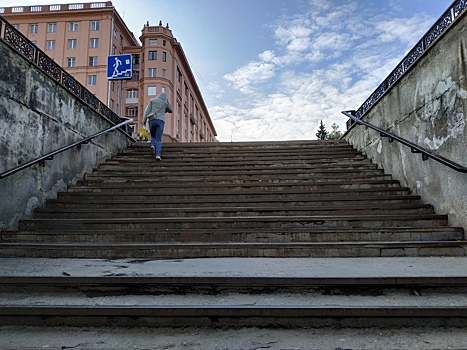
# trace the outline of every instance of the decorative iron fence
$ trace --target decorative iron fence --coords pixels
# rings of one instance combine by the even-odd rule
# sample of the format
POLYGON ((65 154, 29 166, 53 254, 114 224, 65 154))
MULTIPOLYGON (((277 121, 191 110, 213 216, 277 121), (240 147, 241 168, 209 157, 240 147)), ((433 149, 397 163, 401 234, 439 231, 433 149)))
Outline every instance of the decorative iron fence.
MULTIPOLYGON (((51 78, 84 103, 100 115, 108 120, 115 125, 121 123, 122 119, 101 101, 91 92, 87 89, 72 76, 48 56, 26 37, 1 16, 0 17, 0 39, 32 63, 51 78)), ((129 132, 128 125, 124 125, 121 130, 130 137, 129 132)))
MULTIPOLYGON (((467 0, 456 0, 451 6, 429 30, 424 36, 404 58, 402 61, 389 75, 360 107, 356 111, 354 115, 355 117, 360 118, 402 77, 424 52, 426 52, 430 47, 452 24, 467 8, 467 0)), ((351 119, 347 120, 347 129, 356 122, 351 119)))

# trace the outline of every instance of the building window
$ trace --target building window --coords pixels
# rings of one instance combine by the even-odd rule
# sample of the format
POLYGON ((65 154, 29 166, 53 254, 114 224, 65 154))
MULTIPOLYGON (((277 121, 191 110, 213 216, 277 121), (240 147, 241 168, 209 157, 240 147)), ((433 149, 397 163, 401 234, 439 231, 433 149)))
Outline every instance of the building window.
POLYGON ((166 69, 162 69, 162 78, 166 78, 166 69))
POLYGON ((156 68, 149 68, 148 71, 148 77, 156 77, 156 68))
POLYGON ((48 27, 47 32, 56 32, 57 26, 57 24, 55 23, 48 23, 48 27))
POLYGON ((87 85, 89 86, 93 86, 97 84, 97 76, 95 75, 88 75, 87 80, 87 85))
POLYGON ((163 46, 165 47, 167 43, 167 41, 165 40, 163 40, 163 46))
POLYGON ((76 49, 77 47, 77 39, 68 39, 68 49, 76 49))
POLYGON ((156 86, 149 86, 148 89, 148 95, 151 96, 156 95, 156 86))
POLYGON ((20 26, 21 25, 17 24, 12 26, 18 31, 20 31, 20 26))
POLYGON ((133 63, 132 61, 133 68, 137 68, 135 67, 139 66, 140 62, 140 55, 136 54, 132 54, 132 59, 133 63))
POLYGON ((89 59, 89 66, 97 66, 98 64, 98 56, 90 56, 89 59))
POLYGON ((98 38, 91 38, 90 41, 90 48, 98 48, 99 40, 98 38))
POLYGON ((139 70, 134 70, 132 76, 131 81, 139 81, 139 78, 140 74, 139 70))
POLYGON ((46 45, 46 49, 49 50, 54 50, 55 48, 55 40, 48 40, 46 45))
POLYGON ((165 93, 166 93, 166 91, 165 87, 162 87, 162 92, 165 93))
POLYGON ((126 97, 129 98, 138 98, 138 90, 136 89, 129 89, 128 91, 127 89, 126 97))
POLYGON ((38 33, 38 24, 31 24, 30 27, 30 33, 35 34, 33 33, 38 33))
POLYGON ((177 79, 179 84, 181 84, 182 80, 182 74, 179 68, 177 66, 177 79))
POLYGON ((100 21, 91 21, 91 25, 90 30, 93 31, 99 31, 100 29, 100 21))
POLYGON ((68 57, 67 60, 67 67, 75 67, 76 65, 76 58, 74 57, 68 57))
POLYGON ((165 56, 167 56, 165 51, 164 53, 163 51, 162 56, 162 61, 165 62, 166 62, 167 57, 165 56))
POLYGON ((149 39, 149 45, 152 46, 156 46, 158 42, 158 40, 156 39, 149 39))
POLYGON ((70 22, 69 25, 69 31, 71 32, 78 31, 78 23, 76 22, 70 22))
POLYGON ((109 107, 113 112, 114 108, 114 105, 115 103, 113 99, 110 99, 110 103, 109 107))
POLYGON ((157 51, 149 51, 148 54, 148 59, 151 60, 157 60, 157 51))
POLYGON ((112 45, 112 55, 116 55, 117 49, 118 48, 114 45, 112 45))
POLYGON ((116 38, 117 40, 118 36, 118 32, 114 27, 113 34, 114 38, 116 38))
POLYGON ((138 107, 134 106, 130 107, 127 107, 126 110, 126 116, 129 117, 134 117, 138 116, 138 107))

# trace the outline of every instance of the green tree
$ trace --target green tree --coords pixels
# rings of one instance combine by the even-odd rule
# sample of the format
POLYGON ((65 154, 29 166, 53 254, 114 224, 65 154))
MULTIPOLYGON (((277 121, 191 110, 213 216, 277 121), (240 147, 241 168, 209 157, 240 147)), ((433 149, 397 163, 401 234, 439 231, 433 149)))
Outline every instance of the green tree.
POLYGON ((321 119, 320 124, 318 129, 318 133, 317 131, 316 135, 319 141, 320 140, 326 140, 328 137, 328 132, 326 130, 325 125, 324 125, 322 120, 321 119))
POLYGON ((339 139, 342 135, 342 134, 339 130, 338 131, 339 127, 335 122, 332 126, 333 131, 329 133, 328 138, 328 139, 332 140, 339 139))

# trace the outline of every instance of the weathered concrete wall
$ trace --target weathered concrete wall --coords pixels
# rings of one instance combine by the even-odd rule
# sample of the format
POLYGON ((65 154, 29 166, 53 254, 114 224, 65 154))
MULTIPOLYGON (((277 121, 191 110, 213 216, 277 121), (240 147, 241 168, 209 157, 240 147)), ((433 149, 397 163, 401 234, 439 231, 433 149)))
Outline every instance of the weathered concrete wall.
MULTIPOLYGON (((464 166, 467 166, 467 128, 466 124, 467 104, 467 83, 466 79, 467 65, 467 16, 463 15, 449 30, 414 66, 390 91, 363 116, 363 120, 395 134, 464 166)), ((420 194, 425 202, 433 204, 437 213, 449 215, 450 225, 463 226, 467 233, 467 174, 457 172, 431 159, 423 161, 420 154, 412 154, 410 149, 396 142, 391 143, 377 133, 362 126, 355 126, 345 134, 345 139, 368 155, 373 161, 390 173, 404 185, 410 187, 413 193, 420 194)))
MULTIPOLYGON (((0 174, 19 165, 108 128, 111 124, 78 100, 2 42, 0 42, 0 114, 0 174)), ((123 133, 117 131, 97 138, 79 149, 75 147, 56 156, 43 167, 36 165, 0 180, 0 229, 15 229, 20 218, 31 217, 33 209, 44 204, 47 198, 54 198, 59 190, 63 190, 70 184, 81 178, 106 159, 127 147, 130 141, 123 133)))

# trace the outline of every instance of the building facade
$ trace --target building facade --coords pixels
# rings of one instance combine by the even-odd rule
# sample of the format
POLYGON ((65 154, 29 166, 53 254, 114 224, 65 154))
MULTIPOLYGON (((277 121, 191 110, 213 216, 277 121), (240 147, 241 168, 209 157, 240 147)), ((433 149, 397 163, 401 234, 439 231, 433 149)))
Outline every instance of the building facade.
POLYGON ((128 28, 110 1, 101 2, 74 4, 0 7, 0 14, 25 36, 85 86, 118 115, 132 118, 134 135, 138 134, 146 106, 149 100, 164 91, 173 107, 173 113, 167 115, 163 141, 170 142, 215 142, 216 132, 208 111, 183 50, 166 23, 164 27, 161 21, 153 27, 147 22, 143 27, 139 41, 128 28), (112 80, 107 78, 107 65, 108 55, 132 54, 132 74, 131 79, 112 80))

